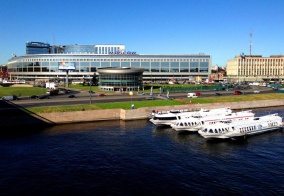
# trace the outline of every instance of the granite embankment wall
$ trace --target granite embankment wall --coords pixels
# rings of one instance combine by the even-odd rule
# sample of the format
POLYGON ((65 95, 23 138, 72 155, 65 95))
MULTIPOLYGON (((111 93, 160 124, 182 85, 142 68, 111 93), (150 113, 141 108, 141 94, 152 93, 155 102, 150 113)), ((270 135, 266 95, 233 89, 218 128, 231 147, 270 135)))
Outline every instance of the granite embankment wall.
POLYGON ((269 100, 255 101, 233 102, 222 103, 208 104, 191 104, 175 106, 161 106, 155 107, 139 108, 131 110, 116 109, 94 110, 79 111, 71 112, 49 113, 43 113, 37 114, 37 116, 49 123, 56 124, 68 123, 85 122, 97 121, 110 120, 128 120, 147 119, 150 114, 151 114, 152 110, 159 111, 168 111, 172 109, 183 109, 194 110, 202 108, 209 109, 224 107, 229 107, 234 110, 251 109, 256 108, 260 108, 280 106, 284 106, 284 100, 279 99, 277 100, 269 100))

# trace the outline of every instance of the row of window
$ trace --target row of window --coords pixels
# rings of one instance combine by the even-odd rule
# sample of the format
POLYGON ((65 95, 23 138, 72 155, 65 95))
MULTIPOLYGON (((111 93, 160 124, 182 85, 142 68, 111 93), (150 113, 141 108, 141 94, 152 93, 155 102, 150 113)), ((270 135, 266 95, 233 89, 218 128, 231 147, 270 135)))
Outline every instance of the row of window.
POLYGON ((242 63, 257 62, 283 62, 284 60, 284 59, 249 59, 245 60, 241 60, 238 62, 242 63))
POLYGON ((142 74, 138 75, 118 74, 101 74, 103 75, 99 75, 100 86, 110 86, 119 87, 136 86, 141 86, 142 82, 142 74))
POLYGON ((260 76, 275 75, 284 75, 283 71, 282 73, 278 72, 271 71, 273 72, 267 72, 259 73, 255 73, 251 72, 253 73, 247 72, 239 72, 239 75, 246 76, 255 76, 253 77, 260 76))
MULTIPOLYGON (((79 63, 74 63, 76 67, 105 67, 132 67, 153 68, 192 68, 190 69, 197 68, 209 68, 209 63, 207 62, 178 62, 130 62, 90 62, 81 62, 79 63)), ((59 62, 37 62, 29 63, 17 62, 19 63, 14 63, 9 65, 9 67, 26 67, 31 66, 38 67, 42 66, 49 67, 58 67, 59 62)))
POLYGON ((66 59, 60 58, 44 59, 36 58, 38 59, 29 58, 20 60, 22 62, 45 62, 62 61, 71 62, 75 61, 80 62, 101 62, 105 61, 116 62, 114 61, 121 62, 156 62, 154 61, 163 62, 209 62, 209 60, 208 58, 204 59, 203 58, 199 59, 154 59, 156 58, 150 59, 113 59, 115 58, 109 59, 78 59, 80 58, 74 59, 66 59))
MULTIPOLYGON (((63 72, 57 68, 59 67, 18 67, 16 68, 9 68, 8 71, 11 72, 63 72)), ((184 68, 176 69, 162 68, 154 69, 156 68, 149 69, 146 68, 145 67, 144 72, 191 72, 195 73, 200 72, 204 72, 208 73, 210 69, 206 68, 199 68, 201 69, 195 68, 190 68, 192 69, 184 68)), ((97 71, 95 67, 80 67, 80 69, 73 70, 76 72, 95 72, 97 71)))

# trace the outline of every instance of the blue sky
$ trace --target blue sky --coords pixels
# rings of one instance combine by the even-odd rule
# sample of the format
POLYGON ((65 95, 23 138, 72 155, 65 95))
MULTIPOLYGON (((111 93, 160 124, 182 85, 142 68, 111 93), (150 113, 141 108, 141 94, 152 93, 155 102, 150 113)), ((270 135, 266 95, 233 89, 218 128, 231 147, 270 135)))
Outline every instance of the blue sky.
POLYGON ((197 54, 201 52, 212 56, 212 65, 226 66, 226 62, 242 52, 250 54, 250 32, 252 32, 252 54, 267 57, 271 55, 284 55, 284 0, 278 0, 55 0, 1 0, 0 5, 0 64, 6 64, 14 52, 17 56, 25 55, 25 47, 26 41, 36 41, 59 45, 80 44, 125 44, 127 51, 134 51, 140 54, 197 54))

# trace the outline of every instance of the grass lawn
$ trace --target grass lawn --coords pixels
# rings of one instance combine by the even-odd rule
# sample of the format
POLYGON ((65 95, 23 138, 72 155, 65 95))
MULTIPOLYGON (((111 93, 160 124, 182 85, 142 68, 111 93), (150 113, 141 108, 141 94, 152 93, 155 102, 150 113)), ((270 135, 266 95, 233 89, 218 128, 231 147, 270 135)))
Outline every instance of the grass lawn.
MULTIPOLYGON (((95 104, 85 104, 81 105, 61 106, 42 107, 34 108, 25 108, 28 110, 35 113, 40 113, 61 112, 72 111, 91 110, 112 109, 116 108, 127 109, 125 110, 131 109, 131 104, 134 104, 136 109, 143 107, 165 106, 178 105, 185 105, 191 103, 207 104, 221 102, 233 102, 244 101, 263 100, 284 99, 284 93, 271 93, 269 94, 253 94, 241 95, 223 96, 219 96, 207 97, 203 98, 201 97, 192 99, 188 98, 175 99, 167 100, 148 100, 142 101, 120 102, 99 103, 95 104)), ((44 94, 46 93, 46 89, 37 87, 0 87, 0 97, 7 95, 26 96, 44 94)), ((90 86, 76 85, 69 85, 70 89, 78 89, 88 91, 90 90, 90 86)), ((101 92, 97 86, 92 86, 92 91, 101 92)), ((158 89, 155 89, 156 91, 159 92, 158 89)), ((145 90, 146 92, 150 90, 145 90)))
POLYGON ((0 85, 0 98, 4 96, 15 95, 19 97, 24 96, 39 95, 46 94, 47 89, 46 88, 34 87, 1 87, 0 85))
POLYGON ((284 99, 284 94, 280 93, 273 93, 269 94, 251 94, 245 95, 216 97, 196 98, 192 99, 188 98, 179 99, 165 100, 136 101, 128 102, 111 102, 107 103, 87 104, 82 105, 64 106, 57 106, 37 108, 25 108, 32 112, 37 113, 61 112, 72 111, 91 110, 112 109, 119 108, 127 110, 131 109, 131 104, 134 104, 136 109, 138 108, 145 107, 165 106, 184 105, 191 103, 189 102, 194 103, 205 104, 225 102, 233 102, 246 101, 263 100, 284 99))

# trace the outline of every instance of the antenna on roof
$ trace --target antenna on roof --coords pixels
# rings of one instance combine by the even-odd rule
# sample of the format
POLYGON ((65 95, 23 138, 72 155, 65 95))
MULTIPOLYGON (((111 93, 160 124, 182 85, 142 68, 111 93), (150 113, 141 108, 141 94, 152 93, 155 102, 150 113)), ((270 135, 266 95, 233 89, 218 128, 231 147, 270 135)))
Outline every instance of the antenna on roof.
POLYGON ((53 32, 53 44, 55 47, 55 37, 53 32))
POLYGON ((252 45, 252 29, 250 32, 250 55, 251 57, 252 45))

